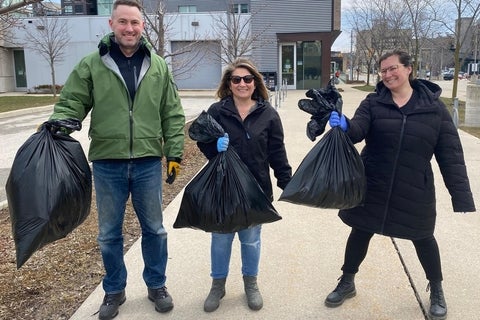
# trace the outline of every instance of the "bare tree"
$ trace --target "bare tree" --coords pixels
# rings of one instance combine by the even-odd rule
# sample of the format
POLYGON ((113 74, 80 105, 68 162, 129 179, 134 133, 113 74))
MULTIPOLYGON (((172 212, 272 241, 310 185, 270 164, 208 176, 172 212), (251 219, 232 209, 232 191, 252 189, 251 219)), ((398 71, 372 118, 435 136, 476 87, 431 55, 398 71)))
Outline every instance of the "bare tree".
POLYGON ((4 0, 0 0, 0 15, 15 11, 21 8, 32 4, 39 3, 44 0, 24 0, 20 1, 4 0))
POLYGON ((386 41, 391 39, 395 40, 395 37, 388 38, 394 34, 388 30, 390 30, 389 22, 386 17, 389 6, 387 1, 371 2, 359 1, 354 3, 351 9, 350 20, 356 34, 356 40, 357 64, 366 66, 367 78, 367 85, 370 85, 370 76, 375 69, 375 63, 378 58, 383 52, 387 48, 386 41))
POLYGON ((35 30, 26 34, 26 38, 27 42, 23 45, 30 48, 41 55, 49 64, 51 75, 51 88, 54 98, 56 95, 55 64, 63 60, 66 47, 69 42, 69 36, 67 20, 55 17, 52 18, 42 17, 35 21, 35 30))
POLYGON ((12 28, 19 25, 17 18, 11 13, 0 14, 0 43, 13 43, 13 36, 12 32, 10 32, 12 28))
POLYGON ((22 28, 22 24, 19 22, 19 18, 32 15, 37 16, 43 16, 48 10, 46 3, 52 4, 50 1, 44 3, 43 0, 28 0, 17 2, 12 1, 14 0, 0 0, 0 41, 4 41, 4 43, 13 44, 19 42, 14 37, 15 32, 9 32, 14 28, 22 28))
POLYGON ((464 47, 472 30, 475 28, 475 23, 480 17, 480 2, 477 0, 448 0, 444 9, 446 19, 440 22, 453 34, 455 43, 453 44, 455 68, 453 81, 452 98, 457 98, 458 82, 458 76, 462 62, 465 57, 464 47), (447 22, 453 20, 448 18, 448 13, 454 12, 456 16, 452 18, 455 22, 453 26, 447 22))
POLYGON ((175 59, 171 59, 171 67, 173 76, 177 79, 188 78, 193 70, 195 70, 205 56, 207 52, 203 45, 203 41, 200 41, 198 35, 194 34, 192 39, 185 41, 186 45, 180 47, 173 51, 168 50, 166 45, 169 36, 172 32, 174 22, 178 16, 174 14, 168 15, 164 1, 161 0, 156 3, 156 8, 143 8, 143 14, 145 18, 145 37, 153 46, 157 54, 166 59, 175 57, 175 59))
POLYGON ((144 33, 146 38, 153 46, 157 54, 164 58, 165 54, 165 38, 166 30, 170 27, 164 25, 165 16, 166 12, 166 7, 163 1, 158 1, 155 8, 147 8, 143 7, 143 11, 142 12, 145 19, 145 31, 144 33))
POLYGON ((412 37, 413 37, 411 55, 414 61, 413 70, 413 75, 416 76, 417 72, 420 68, 423 56, 422 53, 422 49, 424 49, 426 43, 430 37, 428 36, 434 33, 437 29, 438 24, 436 25, 437 20, 439 19, 437 11, 437 5, 435 0, 401 0, 407 8, 407 12, 408 18, 407 23, 411 25, 412 37))
POLYGON ((214 21, 213 30, 214 39, 219 39, 221 48, 220 52, 212 51, 211 53, 225 63, 228 64, 234 61, 238 57, 250 55, 253 50, 258 48, 261 45, 271 44, 273 42, 263 38, 270 25, 268 25, 264 28, 252 33, 250 26, 254 16, 259 12, 251 12, 248 14, 236 13, 233 9, 234 6, 232 1, 227 1, 227 10, 226 17, 221 15, 211 15, 214 21))
POLYGON ((0 0, 0 43, 7 44, 15 44, 14 33, 10 31, 16 27, 20 27, 20 23, 18 21, 18 15, 24 11, 24 6, 25 6, 31 3, 21 2, 15 3, 11 0, 0 0))

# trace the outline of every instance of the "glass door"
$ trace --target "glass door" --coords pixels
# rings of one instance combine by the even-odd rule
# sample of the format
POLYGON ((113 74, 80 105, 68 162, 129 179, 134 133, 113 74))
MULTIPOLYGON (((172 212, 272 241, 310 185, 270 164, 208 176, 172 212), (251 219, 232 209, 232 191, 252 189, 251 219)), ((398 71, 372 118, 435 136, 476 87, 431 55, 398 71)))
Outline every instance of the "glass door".
POLYGON ((279 60, 281 64, 280 66, 281 74, 280 80, 280 84, 286 84, 288 89, 296 89, 296 68, 295 70, 296 62, 295 64, 296 59, 295 44, 293 43, 284 43, 286 44, 281 44, 280 49, 280 58, 279 60))
POLYGON ((297 89, 308 89, 315 88, 317 89, 322 87, 321 78, 322 73, 321 64, 321 43, 317 41, 305 41, 297 44, 297 60, 298 65, 297 72, 297 89))
POLYGON ((15 50, 13 51, 14 59, 16 88, 19 89, 19 88, 23 89, 27 87, 26 71, 24 55, 24 51, 22 50, 15 50))

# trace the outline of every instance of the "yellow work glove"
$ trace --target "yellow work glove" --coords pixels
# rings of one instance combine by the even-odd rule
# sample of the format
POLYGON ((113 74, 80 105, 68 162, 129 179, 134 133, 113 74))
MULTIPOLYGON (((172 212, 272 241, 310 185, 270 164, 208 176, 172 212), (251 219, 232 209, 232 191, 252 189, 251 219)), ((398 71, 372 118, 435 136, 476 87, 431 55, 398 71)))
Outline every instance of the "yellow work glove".
POLYGON ((175 181, 176 177, 180 174, 180 161, 182 161, 178 158, 167 158, 167 176, 166 183, 171 184, 175 181))

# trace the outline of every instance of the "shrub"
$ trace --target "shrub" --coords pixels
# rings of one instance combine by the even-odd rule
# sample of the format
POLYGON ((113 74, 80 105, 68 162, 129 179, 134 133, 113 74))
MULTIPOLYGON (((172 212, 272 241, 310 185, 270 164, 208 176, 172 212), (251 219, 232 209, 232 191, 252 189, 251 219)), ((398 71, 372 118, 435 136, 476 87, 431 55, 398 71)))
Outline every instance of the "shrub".
MULTIPOLYGON (((30 93, 52 93, 51 86, 50 84, 44 84, 42 85, 38 85, 33 88, 33 92, 30 93)), ((57 85, 59 84, 55 85, 56 93, 59 94, 63 87, 63 85, 57 85)))

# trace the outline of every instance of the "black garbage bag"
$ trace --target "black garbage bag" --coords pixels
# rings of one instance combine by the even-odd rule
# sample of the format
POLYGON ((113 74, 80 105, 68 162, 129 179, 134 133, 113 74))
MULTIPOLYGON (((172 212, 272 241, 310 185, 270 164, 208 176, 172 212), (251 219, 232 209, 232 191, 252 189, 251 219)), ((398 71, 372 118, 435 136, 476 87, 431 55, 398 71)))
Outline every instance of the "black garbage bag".
MULTIPOLYGON (((189 182, 185 188, 178 214, 173 226, 175 228, 188 228, 199 229, 207 232, 230 233, 260 224, 273 222, 282 219, 248 168, 240 158, 231 145, 226 151, 220 153, 210 160, 202 170, 189 182)), ((205 142, 211 142, 224 135, 223 129, 207 112, 203 112, 191 125, 189 135, 194 140, 205 142)))
POLYGON ((77 120, 53 120, 44 123, 39 131, 29 137, 17 152, 6 184, 6 191, 16 251, 17 268, 21 267, 31 256, 35 251, 56 240, 63 238, 83 222, 87 217, 90 211, 92 192, 92 181, 90 168, 81 145, 78 141, 61 131, 67 131, 80 130, 82 124, 77 120))
POLYGON ((192 140, 204 143, 209 143, 215 141, 220 137, 224 137, 224 130, 218 122, 205 111, 202 111, 200 115, 193 121, 189 128, 189 136, 192 140))
POLYGON ((341 114, 343 102, 342 98, 335 86, 332 78, 327 84, 326 88, 316 89, 310 89, 306 92, 306 96, 312 99, 300 99, 297 106, 302 110, 312 115, 311 119, 308 123, 306 132, 307 136, 311 141, 315 141, 317 137, 324 133, 326 125, 329 119, 331 111, 336 111, 341 114))
POLYGON ((334 127, 327 132, 309 152, 302 161, 293 176, 291 180, 282 193, 279 200, 304 205, 323 208, 347 209, 360 205, 363 201, 366 189, 366 181, 363 163, 359 154, 347 134, 338 127, 334 127))

